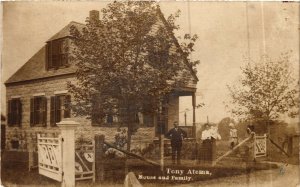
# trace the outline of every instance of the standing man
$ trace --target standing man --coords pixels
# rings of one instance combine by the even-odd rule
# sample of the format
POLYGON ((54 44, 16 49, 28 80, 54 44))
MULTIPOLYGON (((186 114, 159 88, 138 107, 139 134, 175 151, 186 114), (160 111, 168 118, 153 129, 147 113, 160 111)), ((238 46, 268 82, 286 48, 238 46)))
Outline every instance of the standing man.
POLYGON ((175 156, 177 160, 177 164, 180 164, 181 154, 182 140, 187 137, 187 133, 185 131, 178 127, 178 122, 176 121, 172 124, 174 124, 174 128, 170 129, 166 135, 167 138, 171 139, 172 155, 172 161, 174 165, 175 163, 175 156))

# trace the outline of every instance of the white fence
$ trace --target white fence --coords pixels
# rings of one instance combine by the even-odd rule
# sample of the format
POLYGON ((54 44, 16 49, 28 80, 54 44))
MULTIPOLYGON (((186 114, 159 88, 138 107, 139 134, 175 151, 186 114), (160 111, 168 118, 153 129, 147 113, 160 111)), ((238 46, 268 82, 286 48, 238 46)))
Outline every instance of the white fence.
POLYGON ((39 174, 46 176, 62 183, 61 187, 75 187, 75 180, 80 180, 91 179, 95 182, 95 143, 93 142, 90 144, 83 144, 75 147, 75 130, 78 124, 74 121, 70 121, 66 118, 57 124, 61 131, 61 134, 57 137, 49 137, 41 136, 39 133, 37 137, 38 153, 38 162, 39 174))
POLYGON ((263 136, 259 136, 255 135, 254 138, 254 156, 255 158, 260 157, 266 156, 267 154, 267 137, 265 133, 263 136))
POLYGON ((62 137, 60 136, 56 138, 52 137, 42 137, 39 133, 37 138, 38 148, 38 160, 39 174, 44 175, 48 177, 61 182, 62 180, 62 137))

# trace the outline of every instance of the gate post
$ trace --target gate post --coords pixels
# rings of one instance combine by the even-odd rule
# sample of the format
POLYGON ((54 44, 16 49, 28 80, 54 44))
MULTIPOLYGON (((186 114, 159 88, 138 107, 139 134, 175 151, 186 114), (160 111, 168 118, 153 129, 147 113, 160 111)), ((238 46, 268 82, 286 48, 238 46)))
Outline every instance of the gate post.
POLYGON ((74 132, 75 128, 80 124, 67 118, 66 118, 61 121, 61 122, 57 123, 57 124, 61 131, 62 141, 62 168, 63 174, 62 183, 61 187, 75 187, 75 134, 74 132))
POLYGON ((104 179, 104 163, 103 158, 104 153, 103 151, 105 136, 103 135, 95 135, 95 161, 95 170, 96 180, 99 181, 103 181, 104 179))

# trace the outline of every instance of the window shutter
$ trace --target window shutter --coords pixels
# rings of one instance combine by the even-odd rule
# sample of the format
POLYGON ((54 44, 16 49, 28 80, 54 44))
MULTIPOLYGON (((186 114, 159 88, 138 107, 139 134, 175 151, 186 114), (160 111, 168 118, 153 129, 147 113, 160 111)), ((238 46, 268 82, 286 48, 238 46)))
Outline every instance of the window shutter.
POLYGON ((51 41, 47 43, 46 48, 46 67, 48 71, 49 69, 53 68, 53 64, 52 59, 53 59, 52 57, 53 53, 52 50, 53 52, 52 47, 52 41, 51 41))
POLYGON ((45 66, 46 70, 50 69, 49 68, 49 43, 46 44, 45 58, 45 63, 46 61, 45 66))
POLYGON ((43 117, 42 116, 43 121, 42 122, 45 127, 47 124, 47 98, 45 97, 44 96, 42 100, 43 100, 42 104, 43 102, 42 107, 43 105, 43 115, 42 113, 43 117))
POLYGON ((34 124, 34 98, 31 98, 30 101, 30 126, 33 126, 34 124))
POLYGON ((62 110, 61 102, 61 96, 55 96, 55 114, 56 112, 55 117, 55 122, 60 122, 61 120, 62 115, 61 114, 61 108, 62 110))
POLYGON ((21 126, 22 120, 22 104, 20 99, 18 99, 17 102, 17 106, 18 110, 16 111, 18 111, 17 116, 18 114, 17 120, 18 118, 17 123, 20 127, 21 126))
POLYGON ((71 116, 71 97, 70 95, 66 95, 64 101, 64 118, 70 118, 71 116))
POLYGON ((52 126, 56 126, 56 123, 55 118, 56 120, 55 113, 56 115, 55 111, 56 105, 55 99, 55 96, 51 96, 50 105, 50 125, 52 126))
POLYGON ((11 121, 12 117, 11 114, 12 116, 11 111, 11 102, 12 104, 11 100, 8 100, 8 108, 7 112, 8 120, 8 125, 11 125, 12 121, 12 119, 11 121))
POLYGON ((48 58, 49 64, 49 68, 53 68, 53 49, 52 51, 53 45, 51 40, 49 43, 49 45, 48 58))

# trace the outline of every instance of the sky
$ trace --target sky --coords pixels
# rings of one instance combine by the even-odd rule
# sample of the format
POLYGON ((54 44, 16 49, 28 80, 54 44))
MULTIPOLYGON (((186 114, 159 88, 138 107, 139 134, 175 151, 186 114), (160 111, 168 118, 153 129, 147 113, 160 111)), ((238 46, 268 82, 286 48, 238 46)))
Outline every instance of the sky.
MULTIPOLYGON (((228 98, 227 85, 236 84, 241 74, 240 67, 246 64, 244 58, 249 56, 256 62, 262 54, 267 54, 272 58, 277 58, 280 53, 292 50, 291 64, 294 70, 294 76, 299 78, 299 3, 263 2, 214 2, 160 1, 161 11, 167 16, 181 9, 181 15, 176 22, 180 25, 180 30, 175 33, 176 36, 182 36, 186 33, 197 34, 199 38, 195 45, 195 51, 192 58, 201 62, 197 67, 197 75, 199 79, 197 86, 197 103, 204 103, 205 106, 196 110, 196 122, 205 122, 208 118, 210 122, 218 122, 225 117, 229 117, 232 115, 226 111, 224 103, 228 98)), ((75 21, 84 23, 90 10, 100 10, 107 5, 109 1, 89 2, 80 1, 76 2, 37 2, 3 2, 3 45, 1 57, 1 111, 5 114, 5 87, 3 83, 11 76, 31 57, 44 45, 47 40, 70 22, 75 21)), ((180 123, 184 122, 184 110, 188 108, 187 117, 187 123, 192 123, 192 110, 191 97, 182 97, 180 101, 180 123)))

